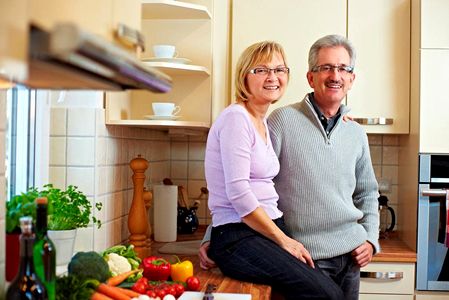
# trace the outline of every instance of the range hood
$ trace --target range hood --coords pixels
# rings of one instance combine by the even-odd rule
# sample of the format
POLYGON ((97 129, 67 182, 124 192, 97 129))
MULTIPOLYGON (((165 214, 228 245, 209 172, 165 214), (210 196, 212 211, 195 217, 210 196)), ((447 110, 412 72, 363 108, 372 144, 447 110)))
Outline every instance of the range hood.
POLYGON ((154 68, 146 66, 136 58, 124 50, 101 38, 80 30, 76 25, 69 23, 57 24, 50 33, 32 25, 30 31, 29 56, 29 76, 22 83, 30 88, 41 89, 58 89, 71 90, 75 89, 92 90, 111 90, 144 89, 159 93, 165 93, 171 90, 172 84, 170 77, 154 68))

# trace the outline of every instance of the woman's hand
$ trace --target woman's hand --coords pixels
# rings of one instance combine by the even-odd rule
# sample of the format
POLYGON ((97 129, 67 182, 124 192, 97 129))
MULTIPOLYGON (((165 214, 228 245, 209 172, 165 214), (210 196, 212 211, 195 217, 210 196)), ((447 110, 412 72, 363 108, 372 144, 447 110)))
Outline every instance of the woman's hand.
POLYGON ((307 250, 303 245, 303 244, 291 238, 286 236, 286 240, 285 241, 281 246, 282 248, 298 259, 306 264, 307 264, 313 268, 315 268, 314 263, 310 254, 307 250))
POLYGON ((210 242, 205 242, 200 246, 198 255, 200 260, 200 267, 205 270, 216 267, 216 266, 215 262, 210 259, 207 254, 210 244, 210 242))
POLYGON ((345 122, 349 121, 353 121, 355 119, 351 116, 347 115, 343 115, 343 121, 345 122))

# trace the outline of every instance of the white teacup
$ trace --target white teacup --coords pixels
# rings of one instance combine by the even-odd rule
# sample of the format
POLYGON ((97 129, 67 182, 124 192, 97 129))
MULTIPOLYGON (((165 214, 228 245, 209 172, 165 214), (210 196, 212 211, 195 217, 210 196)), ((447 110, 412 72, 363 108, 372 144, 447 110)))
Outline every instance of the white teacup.
POLYGON ((176 49, 174 45, 154 45, 153 48, 154 56, 157 58, 172 58, 177 56, 177 54, 176 49))
POLYGON ((175 103, 159 102, 153 102, 152 105, 154 115, 159 116, 173 116, 177 115, 180 111, 181 110, 180 106, 176 106, 175 103))

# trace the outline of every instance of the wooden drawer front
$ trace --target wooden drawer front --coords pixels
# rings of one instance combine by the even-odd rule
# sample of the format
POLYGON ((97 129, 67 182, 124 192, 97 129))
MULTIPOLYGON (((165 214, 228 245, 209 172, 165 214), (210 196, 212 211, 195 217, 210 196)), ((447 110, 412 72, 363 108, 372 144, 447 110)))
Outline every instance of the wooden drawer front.
POLYGON ((415 296, 411 295, 403 295, 379 294, 360 294, 359 296, 359 300, 413 300, 415 296))
POLYGON ((402 272, 402 279, 385 279, 365 278, 361 278, 360 293, 380 294, 414 294, 414 279, 415 267, 414 263, 371 263, 360 271, 362 272, 378 272, 382 273, 395 272, 402 272))

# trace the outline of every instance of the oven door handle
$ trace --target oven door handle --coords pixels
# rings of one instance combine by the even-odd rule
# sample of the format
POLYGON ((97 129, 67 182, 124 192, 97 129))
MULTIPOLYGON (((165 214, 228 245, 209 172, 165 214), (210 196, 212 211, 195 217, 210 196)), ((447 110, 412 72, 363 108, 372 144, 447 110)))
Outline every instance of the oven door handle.
POLYGON ((424 196, 433 197, 446 196, 447 192, 446 189, 422 189, 421 191, 421 195, 424 196))

